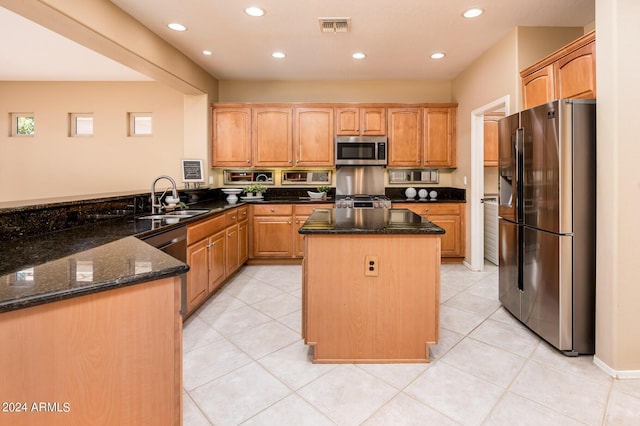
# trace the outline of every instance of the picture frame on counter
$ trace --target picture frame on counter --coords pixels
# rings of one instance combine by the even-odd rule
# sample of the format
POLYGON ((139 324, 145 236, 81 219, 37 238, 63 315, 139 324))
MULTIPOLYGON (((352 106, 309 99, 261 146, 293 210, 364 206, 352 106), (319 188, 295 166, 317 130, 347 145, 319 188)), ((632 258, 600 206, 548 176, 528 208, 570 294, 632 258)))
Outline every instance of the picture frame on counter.
POLYGON ((183 182, 188 183, 200 183, 204 182, 203 161, 199 159, 186 159, 181 161, 182 178, 183 182))

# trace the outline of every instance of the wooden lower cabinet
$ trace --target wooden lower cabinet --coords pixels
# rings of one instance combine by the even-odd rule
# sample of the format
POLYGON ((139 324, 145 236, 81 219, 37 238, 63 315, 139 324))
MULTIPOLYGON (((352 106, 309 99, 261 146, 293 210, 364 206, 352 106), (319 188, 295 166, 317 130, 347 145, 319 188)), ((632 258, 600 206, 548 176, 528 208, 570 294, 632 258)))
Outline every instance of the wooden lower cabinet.
POLYGON ((231 276, 247 260, 248 244, 248 206, 241 206, 209 219, 202 221, 187 228, 187 262, 190 267, 187 277, 186 296, 187 316, 194 311, 218 289, 223 285, 227 278, 231 276))
POLYGON ((445 234, 441 236, 441 254, 443 262, 453 262, 462 261, 465 256, 465 245, 466 241, 465 230, 465 203, 394 203, 393 208, 406 208, 424 217, 445 230, 445 234))
POLYGON ((252 205, 252 229, 250 258, 260 258, 281 259, 302 258, 304 254, 304 237, 297 232, 315 208, 325 207, 327 204, 272 204, 270 205, 252 205))
POLYGON ((170 277, 16 310, 0 313, 0 360, 3 370, 0 382, 0 398, 5 404, 26 403, 26 411, 6 410, 0 413, 0 425, 182 425, 182 319, 180 313, 181 277, 170 277))

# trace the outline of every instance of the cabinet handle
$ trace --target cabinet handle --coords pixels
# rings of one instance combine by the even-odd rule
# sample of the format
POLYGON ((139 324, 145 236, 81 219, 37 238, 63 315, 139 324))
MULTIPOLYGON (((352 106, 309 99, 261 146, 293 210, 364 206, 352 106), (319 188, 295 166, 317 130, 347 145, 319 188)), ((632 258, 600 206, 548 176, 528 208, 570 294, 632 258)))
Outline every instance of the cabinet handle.
POLYGON ((232 216, 232 219, 235 220, 236 220, 236 216, 232 216))

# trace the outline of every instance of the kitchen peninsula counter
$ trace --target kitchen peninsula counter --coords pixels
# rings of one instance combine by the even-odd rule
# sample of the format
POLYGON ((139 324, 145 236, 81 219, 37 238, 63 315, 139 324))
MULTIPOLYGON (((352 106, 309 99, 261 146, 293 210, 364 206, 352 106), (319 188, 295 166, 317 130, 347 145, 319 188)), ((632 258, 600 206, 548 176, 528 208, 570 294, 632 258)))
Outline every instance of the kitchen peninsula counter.
POLYGON ((439 332, 440 266, 440 235, 444 234, 444 230, 407 209, 339 209, 316 209, 298 232, 305 235, 305 255, 303 265, 303 316, 302 333, 305 343, 314 347, 313 361, 320 363, 388 363, 429 362, 429 345, 437 343, 439 332))

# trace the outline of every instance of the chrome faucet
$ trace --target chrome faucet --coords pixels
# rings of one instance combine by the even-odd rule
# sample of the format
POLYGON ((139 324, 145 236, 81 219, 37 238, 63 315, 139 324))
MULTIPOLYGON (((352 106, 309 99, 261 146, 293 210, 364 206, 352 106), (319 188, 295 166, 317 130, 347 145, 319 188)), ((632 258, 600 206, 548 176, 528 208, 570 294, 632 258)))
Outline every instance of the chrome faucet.
POLYGON ((155 187, 157 182, 162 179, 166 179, 170 181, 172 185, 172 195, 174 198, 178 198, 177 188, 175 180, 171 177, 167 175, 160 175, 153 180, 151 187, 151 196, 152 214, 160 214, 163 207, 161 200, 163 194, 156 199, 155 191, 155 187))

